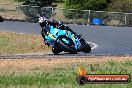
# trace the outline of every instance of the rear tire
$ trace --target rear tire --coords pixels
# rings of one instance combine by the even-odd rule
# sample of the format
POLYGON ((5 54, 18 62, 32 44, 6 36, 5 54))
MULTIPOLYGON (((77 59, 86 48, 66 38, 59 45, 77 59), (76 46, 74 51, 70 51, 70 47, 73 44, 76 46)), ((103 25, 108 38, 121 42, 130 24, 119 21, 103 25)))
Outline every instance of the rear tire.
POLYGON ((0 15, 0 22, 3 22, 3 19, 0 15))
POLYGON ((91 47, 87 42, 82 49, 82 52, 86 53, 90 53, 91 49, 91 47))

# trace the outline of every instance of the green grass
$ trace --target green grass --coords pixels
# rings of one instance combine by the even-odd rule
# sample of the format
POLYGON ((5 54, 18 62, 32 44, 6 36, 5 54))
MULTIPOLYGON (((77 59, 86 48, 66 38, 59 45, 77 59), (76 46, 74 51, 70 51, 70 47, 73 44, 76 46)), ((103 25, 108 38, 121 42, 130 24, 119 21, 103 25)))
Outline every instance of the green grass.
POLYGON ((0 37, 0 48, 3 48, 3 46, 7 46, 9 44, 10 40, 9 38, 5 37, 0 37))
POLYGON ((41 36, 31 35, 25 34, 23 35, 15 33, 5 32, 0 32, 0 55, 8 54, 12 54, 25 53, 41 52, 46 51, 51 49, 46 46, 44 44, 43 40, 41 36))
POLYGON ((70 64, 61 65, 57 68, 50 69, 50 68, 47 70, 40 70, 39 67, 37 69, 31 70, 30 74, 20 73, 19 73, 16 71, 13 72, 9 74, 7 72, 7 74, 5 73, 0 75, 0 84, 1 86, 6 88, 7 87, 11 87, 12 85, 12 88, 18 87, 20 88, 24 87, 28 88, 32 87, 37 88, 132 88, 132 82, 127 84, 86 84, 81 86, 76 83, 77 66, 81 64, 84 68, 85 67, 87 75, 88 74, 130 74, 132 77, 132 61, 117 62, 115 61, 108 61, 108 62, 101 64, 102 63, 91 64, 87 65, 87 63, 76 63, 69 65, 70 64))

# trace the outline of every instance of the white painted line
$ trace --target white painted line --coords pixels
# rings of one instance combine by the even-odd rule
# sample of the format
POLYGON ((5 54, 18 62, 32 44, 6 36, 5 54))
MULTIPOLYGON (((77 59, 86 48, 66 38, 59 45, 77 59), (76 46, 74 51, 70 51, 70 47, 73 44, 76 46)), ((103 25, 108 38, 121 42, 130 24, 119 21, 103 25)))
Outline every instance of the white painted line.
POLYGON ((93 45, 94 46, 90 49, 94 49, 98 47, 98 44, 90 42, 86 42, 89 44, 93 45))
MULTIPOLYGON (((18 34, 25 35, 36 35, 36 34, 24 33, 19 33, 15 32, 18 34)), ((40 36, 42 35, 37 35, 40 36)))
POLYGON ((26 34, 24 33, 17 33, 20 34, 26 34))
POLYGON ((48 52, 36 52, 32 53, 20 54, 15 54, 18 55, 43 55, 48 54, 52 54, 52 52, 50 51, 48 52))

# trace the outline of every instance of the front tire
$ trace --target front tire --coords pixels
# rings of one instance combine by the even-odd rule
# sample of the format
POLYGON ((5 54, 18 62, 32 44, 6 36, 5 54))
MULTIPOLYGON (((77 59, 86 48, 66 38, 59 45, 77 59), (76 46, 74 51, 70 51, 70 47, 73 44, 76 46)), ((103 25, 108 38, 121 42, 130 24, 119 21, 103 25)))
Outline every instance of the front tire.
POLYGON ((52 51, 55 55, 59 55, 57 54, 59 53, 57 48, 54 48, 52 45, 52 51))
POLYGON ((3 22, 4 21, 2 17, 0 15, 0 22, 3 22))

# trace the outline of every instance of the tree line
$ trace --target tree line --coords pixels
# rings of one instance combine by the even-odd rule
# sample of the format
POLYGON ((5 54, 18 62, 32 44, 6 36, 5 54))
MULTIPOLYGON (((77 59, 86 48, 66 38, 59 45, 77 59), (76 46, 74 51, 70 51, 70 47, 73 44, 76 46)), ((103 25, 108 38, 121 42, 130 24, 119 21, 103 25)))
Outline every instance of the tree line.
MULTIPOLYGON (((67 9, 78 9, 75 11, 70 11, 64 10, 63 12, 65 17, 70 19, 75 18, 73 19, 81 18, 82 18, 82 17, 87 19, 87 17, 88 13, 85 13, 78 10, 88 10, 105 11, 110 11, 119 12, 132 13, 132 0, 15 0, 23 3, 23 5, 29 5, 29 7, 26 6, 27 7, 21 7, 21 9, 27 17, 26 20, 32 21, 32 20, 36 22, 38 21, 38 16, 37 14, 43 15, 44 16, 50 18, 50 17, 52 14, 52 12, 50 12, 44 9, 43 7, 54 6, 52 7, 56 6, 53 4, 56 3, 60 2, 64 3, 64 7, 67 9), (38 7, 30 7, 31 6, 40 6, 38 7), (83 15, 84 14, 86 15, 83 15)), ((106 14, 101 14, 102 15, 100 16, 104 17, 105 15, 106 14)), ((97 16, 98 15, 100 15, 100 14, 95 14, 97 16)))
POLYGON ((70 9, 86 10, 95 10, 110 11, 115 11, 128 12, 132 12, 132 0, 14 0, 17 1, 22 1, 24 5, 35 5, 43 7, 46 6, 51 6, 54 4, 52 3, 59 2, 64 2, 65 8, 70 9))

